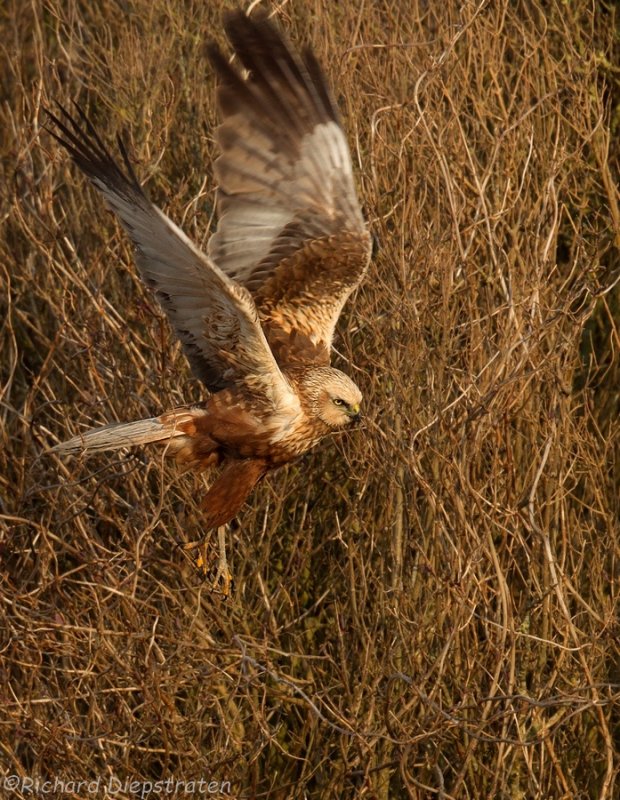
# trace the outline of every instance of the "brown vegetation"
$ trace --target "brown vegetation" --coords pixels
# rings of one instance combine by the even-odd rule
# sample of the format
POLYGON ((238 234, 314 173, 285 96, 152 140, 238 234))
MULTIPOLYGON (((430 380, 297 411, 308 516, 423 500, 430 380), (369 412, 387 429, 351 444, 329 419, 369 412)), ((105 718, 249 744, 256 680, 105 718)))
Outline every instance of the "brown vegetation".
POLYGON ((127 239, 42 126, 42 102, 81 100, 109 141, 125 129, 136 166, 154 198, 202 246, 212 225, 213 82, 204 57, 204 42, 221 35, 221 2, 8 0, 2 10, 1 374, 0 575, 0 773, 54 779, 229 780, 234 797, 611 798, 617 790, 620 663, 618 643, 618 308, 620 218, 614 157, 619 125, 617 12, 600 2, 340 2, 297 0, 278 4, 292 39, 311 41, 336 88, 377 248, 369 278, 341 320, 337 361, 364 388, 368 427, 323 447, 262 485, 228 537, 236 585, 228 602, 211 593, 178 543, 198 536, 203 482, 162 463, 158 449, 79 460, 40 455, 43 449, 93 424, 143 417, 201 397, 160 311, 137 277, 127 239))

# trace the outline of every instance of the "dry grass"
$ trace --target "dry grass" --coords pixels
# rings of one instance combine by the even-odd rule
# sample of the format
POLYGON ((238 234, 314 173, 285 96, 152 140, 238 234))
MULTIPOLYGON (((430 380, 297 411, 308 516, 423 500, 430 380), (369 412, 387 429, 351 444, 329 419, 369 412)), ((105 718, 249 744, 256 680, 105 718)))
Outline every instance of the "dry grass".
POLYGON ((201 479, 180 475, 153 450, 131 455, 105 454, 84 462, 39 455, 43 448, 92 424, 150 415, 201 396, 160 312, 137 278, 128 243, 101 202, 42 128, 41 103, 76 98, 88 106, 108 141, 127 128, 138 172, 149 179, 151 193, 199 244, 207 241, 212 211, 213 83, 202 52, 207 39, 221 36, 221 2, 8 0, 2 11, 1 381, 2 454, 0 482, 1 640, 0 770, 5 774, 92 780, 98 776, 229 780, 233 796, 375 798, 612 798, 618 787, 618 573, 618 388, 620 384, 617 277, 620 224, 617 189, 618 35, 614 6, 583 0, 536 2, 282 2, 281 14, 295 41, 312 40, 339 93, 364 201, 378 245, 370 276, 341 322, 337 359, 364 386, 368 428, 324 447, 262 485, 229 537, 236 586, 228 603, 208 591, 176 544, 200 530, 201 479))

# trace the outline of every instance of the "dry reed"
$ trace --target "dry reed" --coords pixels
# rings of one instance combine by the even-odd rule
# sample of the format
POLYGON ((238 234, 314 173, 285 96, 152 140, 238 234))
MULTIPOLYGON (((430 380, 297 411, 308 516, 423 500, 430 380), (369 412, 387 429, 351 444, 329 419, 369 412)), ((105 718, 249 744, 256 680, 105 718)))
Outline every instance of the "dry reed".
MULTIPOLYGON (((108 141, 125 131, 139 172, 154 198, 202 246, 213 223, 214 85, 204 57, 204 43, 221 35, 222 2, 6 0, 2 18, 1 372, 0 577, 0 773, 46 779, 215 780, 234 797, 445 798, 611 798, 617 790, 620 668, 617 615, 619 534, 618 418, 619 346, 617 139, 620 122, 617 13, 611 3, 549 0, 341 3, 313 0, 278 3, 292 39, 312 42, 334 85, 349 135, 364 203, 378 246, 369 277, 340 322, 336 361, 362 384, 369 421, 365 429, 329 443, 263 485, 228 536, 235 589, 226 603, 201 582, 178 544, 199 532, 202 479, 180 474, 154 450, 80 460, 40 456, 43 449, 93 424, 151 415, 202 396, 158 307, 137 278, 127 238, 42 127, 42 103, 80 99, 108 141)), ((1 796, 32 796, 23 787, 1 796)))

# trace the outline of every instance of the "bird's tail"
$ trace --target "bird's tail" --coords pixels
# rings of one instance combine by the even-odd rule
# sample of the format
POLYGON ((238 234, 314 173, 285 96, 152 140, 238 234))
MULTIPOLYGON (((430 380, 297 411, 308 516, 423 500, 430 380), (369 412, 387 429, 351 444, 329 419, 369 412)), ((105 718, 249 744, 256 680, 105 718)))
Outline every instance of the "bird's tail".
MULTIPOLYGON (((177 438, 190 436, 195 429, 193 423, 197 417, 203 416, 208 412, 199 408, 178 408, 160 416, 127 423, 114 423, 88 430, 67 441, 54 446, 47 452, 66 453, 74 453, 84 451, 95 452, 151 443, 171 441, 177 438)), ((182 441, 173 443, 178 446, 182 441)), ((179 449, 175 445, 174 450, 179 449)))

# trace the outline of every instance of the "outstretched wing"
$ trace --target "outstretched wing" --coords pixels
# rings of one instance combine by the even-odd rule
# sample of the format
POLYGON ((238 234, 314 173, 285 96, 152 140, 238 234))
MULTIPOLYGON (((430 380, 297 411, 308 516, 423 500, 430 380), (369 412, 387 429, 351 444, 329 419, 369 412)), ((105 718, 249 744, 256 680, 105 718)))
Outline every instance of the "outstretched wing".
POLYGON ((209 242, 208 253, 223 271, 252 291, 271 346, 280 364, 307 362, 327 363, 335 325, 344 304, 365 273, 370 255, 370 244, 354 186, 351 159, 337 111, 318 63, 309 49, 300 58, 279 30, 263 13, 249 17, 239 10, 225 17, 225 28, 233 48, 249 76, 232 67, 215 45, 209 55, 220 79, 218 99, 222 122, 215 133, 222 152, 214 166, 219 185, 217 200, 219 217, 218 229, 209 242))
POLYGON ((259 321, 254 301, 247 290, 233 281, 206 256, 198 250, 179 228, 158 208, 149 201, 139 184, 120 140, 119 144, 126 172, 116 162, 83 112, 76 105, 77 115, 75 119, 62 107, 63 119, 47 111, 60 133, 49 131, 63 146, 117 214, 136 247, 138 264, 145 282, 153 289, 183 345, 194 372, 212 392, 228 387, 244 385, 251 393, 263 398, 277 408, 295 407, 299 400, 281 372, 269 347, 259 321))

